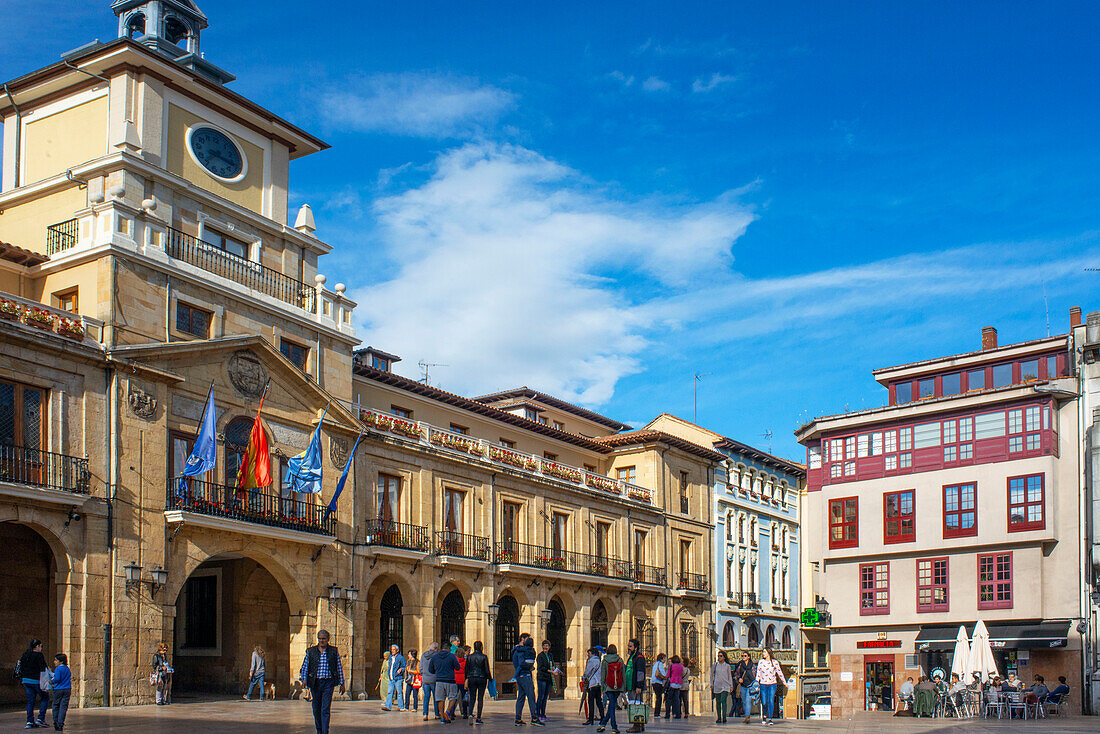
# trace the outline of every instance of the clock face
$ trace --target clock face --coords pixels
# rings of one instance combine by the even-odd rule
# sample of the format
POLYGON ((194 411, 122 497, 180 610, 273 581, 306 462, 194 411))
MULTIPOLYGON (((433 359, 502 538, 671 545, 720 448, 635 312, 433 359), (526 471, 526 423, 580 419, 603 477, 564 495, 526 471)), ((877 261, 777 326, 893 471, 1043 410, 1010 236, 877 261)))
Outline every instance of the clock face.
POLYGON ((196 160, 209 172, 217 178, 230 180, 240 177, 244 169, 244 161, 240 150, 228 136, 214 128, 200 127, 192 130, 189 140, 191 151, 196 160))

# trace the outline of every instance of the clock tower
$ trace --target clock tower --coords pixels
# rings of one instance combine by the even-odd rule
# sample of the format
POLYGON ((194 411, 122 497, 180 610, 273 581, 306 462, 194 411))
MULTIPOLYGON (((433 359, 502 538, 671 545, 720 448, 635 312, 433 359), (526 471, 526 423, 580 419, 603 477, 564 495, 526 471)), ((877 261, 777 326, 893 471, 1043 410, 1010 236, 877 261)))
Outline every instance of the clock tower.
POLYGON ((118 37, 134 39, 198 73, 219 83, 228 83, 236 78, 232 75, 205 61, 200 52, 200 34, 208 25, 208 19, 191 0, 115 0, 111 6, 118 19, 118 37))

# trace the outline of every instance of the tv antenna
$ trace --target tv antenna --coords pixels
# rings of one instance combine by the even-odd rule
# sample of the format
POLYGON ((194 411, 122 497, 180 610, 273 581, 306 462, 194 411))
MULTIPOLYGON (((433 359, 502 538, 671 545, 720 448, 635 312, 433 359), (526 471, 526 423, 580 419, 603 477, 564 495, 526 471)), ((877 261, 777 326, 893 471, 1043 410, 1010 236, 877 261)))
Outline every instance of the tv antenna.
POLYGON ((705 373, 695 373, 693 385, 694 389, 694 411, 693 422, 697 423, 698 399, 698 384, 701 378, 713 374, 710 372, 705 373))
POLYGON ((440 363, 430 363, 423 360, 418 362, 418 366, 423 370, 423 378, 419 381, 426 385, 430 385, 429 376, 429 370, 431 367, 442 366, 449 366, 448 364, 440 363))
POLYGON ((766 440, 768 444, 768 453, 771 454, 772 452, 772 439, 773 435, 771 430, 765 430, 760 436, 766 440))

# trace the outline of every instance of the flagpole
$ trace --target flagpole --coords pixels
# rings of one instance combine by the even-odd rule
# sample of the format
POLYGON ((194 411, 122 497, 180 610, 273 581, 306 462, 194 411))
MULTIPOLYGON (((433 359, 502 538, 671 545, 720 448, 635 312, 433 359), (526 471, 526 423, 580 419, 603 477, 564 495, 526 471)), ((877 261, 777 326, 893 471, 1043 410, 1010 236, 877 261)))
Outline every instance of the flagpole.
MULTIPOLYGON (((298 490, 294 489, 300 473, 301 466, 300 462, 298 466, 295 470, 294 474, 291 478, 291 490, 297 494, 298 490)), ((316 430, 320 429, 322 425, 328 409, 331 405, 331 401, 328 401, 320 419, 316 430)), ((308 450, 308 443, 307 448, 308 450)))
MULTIPOLYGON (((263 403, 270 384, 271 378, 269 377, 265 383, 264 388, 259 400, 259 405, 257 410, 256 419, 259 419, 262 412, 263 403)), ((235 492, 242 489, 240 486, 242 478, 241 472, 245 470, 245 465, 243 462, 239 468, 235 482, 235 492)), ((250 435, 250 444, 246 453, 251 450, 251 432, 250 435)), ((256 471, 255 465, 252 472, 256 471)))
MULTIPOLYGON (((208 397, 204 404, 204 409, 201 415, 198 423, 201 433, 201 427, 204 423, 210 406, 212 394, 216 380, 212 379, 208 393, 208 397)), ((181 478, 182 487, 177 483, 177 496, 184 492, 190 492, 189 479, 186 475, 181 478)))

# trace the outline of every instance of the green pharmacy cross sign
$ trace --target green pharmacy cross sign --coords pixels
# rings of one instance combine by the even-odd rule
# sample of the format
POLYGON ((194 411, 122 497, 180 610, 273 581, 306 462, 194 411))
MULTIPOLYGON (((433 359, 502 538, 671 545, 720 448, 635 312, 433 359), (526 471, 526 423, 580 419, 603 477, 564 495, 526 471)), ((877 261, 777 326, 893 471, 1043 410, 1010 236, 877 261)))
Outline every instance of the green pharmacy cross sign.
POLYGON ((805 608, 801 615, 801 622, 803 627, 813 627, 818 625, 819 619, 819 614, 816 608, 805 608))

